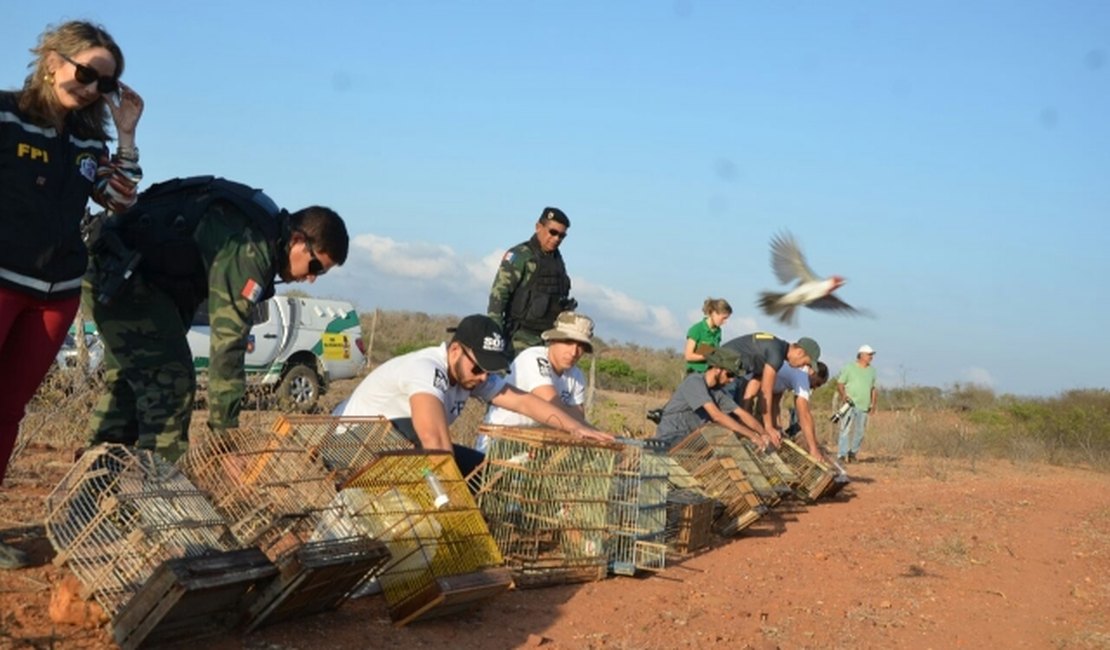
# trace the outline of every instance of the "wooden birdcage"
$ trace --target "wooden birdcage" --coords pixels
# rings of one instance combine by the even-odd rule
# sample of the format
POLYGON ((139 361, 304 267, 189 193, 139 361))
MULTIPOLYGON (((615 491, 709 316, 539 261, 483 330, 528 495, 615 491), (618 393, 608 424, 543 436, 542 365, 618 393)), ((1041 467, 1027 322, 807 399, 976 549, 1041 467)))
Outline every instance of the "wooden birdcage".
POLYGON ((667 516, 665 539, 672 553, 681 556, 693 553, 709 545, 711 541, 714 516, 714 500, 695 487, 669 491, 667 499, 667 516))
POLYGON ((284 435, 241 428, 207 436, 194 443, 178 462, 186 474, 201 488, 209 493, 217 510, 225 517, 233 534, 243 546, 257 546, 277 567, 281 575, 250 605, 248 630, 263 624, 308 615, 339 606, 389 559, 384 544, 358 533, 337 493, 331 473, 313 452, 284 435), (347 533, 339 536, 335 531, 342 529, 347 533), (344 528, 336 522, 347 522, 344 528))
POLYGON ((385 417, 339 417, 324 415, 294 415, 287 414, 277 417, 272 430, 279 436, 284 437, 314 452, 334 474, 334 481, 337 485, 345 482, 354 474, 374 460, 382 452, 412 449, 413 445, 385 417))
POLYGON ((712 447, 715 452, 723 456, 731 457, 741 469, 764 505, 769 508, 774 506, 785 496, 791 494, 791 488, 763 457, 765 453, 746 439, 742 439, 725 427, 708 426, 701 429, 702 441, 691 441, 692 449, 702 444, 712 447))
POLYGON ((742 468, 738 464, 734 455, 720 452, 712 446, 704 433, 717 425, 706 425, 690 434, 671 448, 668 453, 684 469, 700 483, 702 490, 720 504, 715 510, 714 528, 722 535, 734 535, 758 520, 768 509, 755 491, 742 468))
POLYGON ((608 514, 609 518, 609 537, 606 543, 610 573, 633 576, 637 570, 659 570, 664 569, 667 549, 664 539, 666 526, 668 482, 669 474, 665 456, 648 441, 621 438, 617 441, 622 445, 615 462, 608 514))
POLYGON ((797 482, 794 487, 795 493, 799 498, 810 501, 814 501, 827 491, 830 485, 837 474, 836 470, 815 458, 791 440, 784 440, 778 452, 783 461, 790 466, 797 478, 797 482))
POLYGON ((480 470, 478 502, 517 585, 527 587, 600 580, 606 576, 608 561, 605 544, 609 535, 608 508, 618 444, 583 439, 550 429, 482 426, 479 431, 490 438, 489 452, 480 470))
POLYGON ((340 495, 352 512, 355 524, 366 533, 384 542, 393 556, 378 578, 394 624, 401 626, 419 620, 456 613, 477 606, 512 587, 511 573, 502 567, 503 559, 453 458, 449 453, 423 450, 383 452, 344 485, 340 495))
POLYGON ((179 558, 162 563, 134 596, 120 610, 112 622, 113 637, 123 650, 141 647, 159 647, 165 644, 193 640, 226 632, 243 621, 247 604, 253 601, 254 594, 272 584, 279 571, 256 547, 197 557, 179 558))
POLYGON ((263 557, 240 565, 229 559, 240 557, 233 551, 238 545, 221 516, 206 497, 176 467, 153 452, 108 443, 85 451, 46 499, 46 534, 57 552, 55 563, 71 569, 83 586, 83 596, 94 598, 112 619, 114 634, 123 647, 132 647, 149 640, 191 639, 226 632, 240 621, 244 613, 242 596, 275 574, 274 567, 263 557), (226 572, 220 585, 194 586, 155 603, 145 595, 148 582, 168 563, 192 561, 225 563, 226 572), (214 611, 202 604, 220 601, 225 605, 214 611))

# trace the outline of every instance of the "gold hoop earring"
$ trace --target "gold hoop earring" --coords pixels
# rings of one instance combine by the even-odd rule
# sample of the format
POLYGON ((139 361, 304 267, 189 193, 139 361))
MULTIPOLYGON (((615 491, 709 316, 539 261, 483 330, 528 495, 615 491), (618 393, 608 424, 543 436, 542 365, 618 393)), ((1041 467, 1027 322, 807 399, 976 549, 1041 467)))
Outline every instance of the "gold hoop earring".
POLYGON ((53 84, 55 80, 53 72, 45 72, 43 78, 44 82, 49 85, 53 84))

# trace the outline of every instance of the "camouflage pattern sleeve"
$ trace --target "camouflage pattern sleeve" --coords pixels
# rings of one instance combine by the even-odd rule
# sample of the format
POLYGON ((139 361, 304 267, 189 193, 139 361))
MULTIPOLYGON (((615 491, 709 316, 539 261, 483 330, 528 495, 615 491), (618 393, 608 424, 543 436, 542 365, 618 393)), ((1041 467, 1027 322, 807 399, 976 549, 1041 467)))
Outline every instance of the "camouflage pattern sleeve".
POLYGON ((273 281, 272 264, 272 251, 264 238, 248 229, 227 233, 224 245, 216 250, 209 271, 208 309, 211 329, 208 377, 209 427, 215 430, 237 427, 240 409, 245 391, 245 375, 244 362, 253 306, 260 301, 273 281))
POLYGON ((530 252, 527 246, 522 244, 508 250, 503 257, 491 287, 487 311, 487 315, 503 328, 506 324, 507 311, 511 303, 512 297, 517 288, 525 279, 527 263, 531 258, 530 252))

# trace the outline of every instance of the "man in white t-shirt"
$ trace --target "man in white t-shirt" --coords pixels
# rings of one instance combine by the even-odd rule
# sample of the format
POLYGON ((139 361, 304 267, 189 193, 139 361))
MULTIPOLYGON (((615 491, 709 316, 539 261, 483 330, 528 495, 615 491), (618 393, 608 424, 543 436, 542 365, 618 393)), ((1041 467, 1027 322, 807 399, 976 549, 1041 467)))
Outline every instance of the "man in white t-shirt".
POLYGON ((339 416, 382 416, 390 420, 396 428, 418 448, 453 451, 460 470, 465 477, 481 462, 483 455, 476 450, 451 443, 449 426, 461 413, 468 398, 474 397, 491 404, 524 414, 547 425, 585 438, 608 440, 613 438, 578 420, 559 407, 509 385, 499 373, 508 368, 509 360, 504 350, 505 341, 500 327, 485 315, 476 314, 464 318, 452 331, 454 335, 450 342, 416 351, 391 359, 370 373, 356 388, 350 397, 332 412, 339 416))
MULTIPOLYGON (((577 420, 585 423, 585 378, 576 364, 585 353, 592 352, 593 321, 589 317, 570 311, 564 311, 556 318, 553 328, 545 331, 540 335, 545 345, 526 348, 515 357, 506 380, 515 387, 561 407, 577 420)), ((529 427, 541 424, 528 416, 491 404, 485 416, 485 423, 495 425, 529 427)), ((489 441, 484 435, 479 437, 477 445, 479 450, 485 452, 489 441)))

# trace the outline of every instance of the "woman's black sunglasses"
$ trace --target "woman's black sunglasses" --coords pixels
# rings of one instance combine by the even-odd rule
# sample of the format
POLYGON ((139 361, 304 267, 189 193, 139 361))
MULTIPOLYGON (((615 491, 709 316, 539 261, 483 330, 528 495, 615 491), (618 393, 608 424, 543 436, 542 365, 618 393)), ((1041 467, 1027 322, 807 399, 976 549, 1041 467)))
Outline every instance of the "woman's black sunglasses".
POLYGON ((87 85, 95 82, 98 92, 102 94, 110 94, 118 91, 119 87, 118 80, 110 76, 100 76, 98 72, 94 68, 78 63, 67 56, 59 52, 60 57, 75 66, 75 73, 74 77, 79 84, 87 85))

